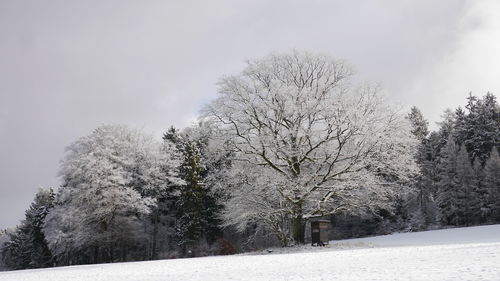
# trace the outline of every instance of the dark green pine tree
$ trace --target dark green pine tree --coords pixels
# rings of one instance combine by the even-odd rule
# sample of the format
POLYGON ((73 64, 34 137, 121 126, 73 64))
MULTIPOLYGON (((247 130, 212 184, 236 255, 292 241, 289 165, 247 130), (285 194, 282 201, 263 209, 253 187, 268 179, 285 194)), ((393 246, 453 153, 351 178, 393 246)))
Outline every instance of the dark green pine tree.
POLYGON ((52 265, 52 257, 43 233, 43 228, 45 217, 53 206, 55 196, 52 189, 40 189, 36 195, 34 200, 25 214, 25 218, 15 231, 9 234, 9 240, 2 249, 2 254, 5 263, 9 268, 14 269, 40 268, 47 267, 52 265))
POLYGON ((199 241, 203 234, 205 225, 203 212, 206 207, 204 204, 205 191, 202 180, 203 168, 201 165, 201 156, 197 147, 189 140, 183 140, 183 152, 184 160, 181 169, 181 174, 186 183, 180 190, 180 196, 177 205, 178 214, 179 214, 176 225, 177 234, 180 245, 192 245, 199 241))
POLYGON ((221 231, 219 227, 220 221, 217 215, 221 209, 220 205, 217 203, 217 199, 210 189, 205 183, 205 178, 209 172, 204 163, 202 152, 203 146, 206 144, 201 140, 193 140, 186 136, 181 136, 176 129, 172 128, 164 135, 164 141, 172 141, 180 152, 182 156, 182 163, 180 169, 180 176, 185 181, 185 185, 179 186, 179 195, 176 205, 177 216, 176 223, 176 233, 178 244, 185 250, 189 247, 193 247, 204 238, 210 244, 220 235, 221 231))

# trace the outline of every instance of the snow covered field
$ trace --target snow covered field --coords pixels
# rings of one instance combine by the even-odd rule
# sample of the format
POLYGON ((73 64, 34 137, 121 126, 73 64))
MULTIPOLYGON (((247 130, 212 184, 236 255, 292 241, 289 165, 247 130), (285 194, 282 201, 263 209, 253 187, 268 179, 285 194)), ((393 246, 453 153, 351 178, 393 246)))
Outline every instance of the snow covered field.
POLYGON ((500 280, 500 225, 486 226, 432 231, 417 233, 408 233, 357 239, 334 241, 328 247, 320 248, 305 247, 286 250, 277 249, 270 254, 257 253, 240 255, 171 260, 65 267, 50 269, 17 271, 0 273, 0 281, 45 281, 88 280, 125 281, 138 280, 142 281, 223 280, 500 280))

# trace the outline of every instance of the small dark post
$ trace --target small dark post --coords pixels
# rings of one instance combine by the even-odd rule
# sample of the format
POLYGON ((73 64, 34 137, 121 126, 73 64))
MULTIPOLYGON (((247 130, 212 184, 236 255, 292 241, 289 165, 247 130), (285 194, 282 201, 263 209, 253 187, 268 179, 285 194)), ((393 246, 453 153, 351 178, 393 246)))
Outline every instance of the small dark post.
POLYGON ((319 246, 325 246, 325 243, 328 244, 328 232, 331 224, 329 220, 314 220, 316 221, 311 221, 311 230, 312 246, 316 245, 319 246))

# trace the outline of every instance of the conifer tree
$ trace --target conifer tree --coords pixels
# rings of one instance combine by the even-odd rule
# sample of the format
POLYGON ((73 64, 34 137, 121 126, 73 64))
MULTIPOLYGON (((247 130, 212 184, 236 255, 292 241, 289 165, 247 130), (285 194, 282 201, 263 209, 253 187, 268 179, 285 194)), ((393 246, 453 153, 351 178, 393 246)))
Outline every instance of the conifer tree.
POLYGON ((410 121, 412 134, 418 139, 419 143, 416 158, 416 162, 420 171, 414 181, 414 187, 416 190, 416 196, 410 198, 408 206, 406 211, 411 212, 411 221, 412 229, 416 227, 421 230, 424 226, 435 222, 435 205, 433 197, 433 192, 434 188, 432 178, 434 169, 432 145, 429 138, 428 122, 424 118, 418 107, 412 107, 410 112, 406 118, 410 121), (414 221, 418 222, 418 225, 415 225, 414 221))
POLYGON ((500 158, 498 150, 494 147, 489 158, 486 162, 484 169, 484 179, 483 183, 484 187, 487 192, 487 211, 489 215, 488 221, 496 223, 500 223, 500 158))
POLYGON ((8 241, 2 249, 2 254, 4 261, 8 268, 13 269, 22 269, 47 267, 52 265, 52 256, 46 242, 44 234, 42 230, 45 218, 53 206, 54 198, 54 194, 52 189, 40 189, 35 196, 34 200, 25 214, 25 218, 15 231, 8 234, 8 241))
POLYGON ((417 107, 413 106, 410 111, 410 112, 407 117, 407 118, 410 122, 411 126, 411 130, 412 134, 416 136, 419 140, 423 141, 428 136, 429 132, 428 125, 428 121, 424 118, 422 113, 421 112, 417 107))
POLYGON ((475 195, 475 187, 472 179, 473 175, 473 170, 465 147, 463 144, 458 151, 456 162, 455 182, 456 206, 456 215, 457 219, 456 224, 468 226, 471 225, 474 214, 474 207, 477 203, 475 195))
POLYGON ((484 185, 484 170, 478 158, 473 163, 472 168, 472 172, 471 181, 473 188, 473 197, 471 201, 472 224, 476 225, 481 224, 486 222, 488 206, 487 207, 488 195, 488 191, 484 185))
POLYGON ((500 147, 500 108, 494 95, 488 92, 483 98, 479 99, 470 93, 466 107, 467 113, 461 109, 457 109, 457 116, 454 127, 455 135, 455 139, 459 145, 464 144, 472 160, 478 159, 483 166, 490 155, 489 154, 494 146, 500 147))
POLYGON ((457 213, 458 206, 457 205, 457 184, 456 179, 457 153, 458 149, 451 135, 446 143, 441 152, 439 165, 440 171, 440 178, 438 184, 438 194, 437 201, 440 211, 439 217, 442 224, 449 225, 456 225, 459 223, 457 213))
POLYGON ((189 247, 193 247, 203 239, 210 243, 220 234, 218 214, 220 207, 214 195, 206 183, 206 178, 209 171, 202 152, 206 144, 203 139, 193 139, 186 134, 182 135, 174 128, 170 128, 164 135, 164 141, 174 143, 181 155, 180 177, 186 182, 178 187, 179 191, 176 206, 177 217, 175 227, 178 244, 184 251, 189 247))

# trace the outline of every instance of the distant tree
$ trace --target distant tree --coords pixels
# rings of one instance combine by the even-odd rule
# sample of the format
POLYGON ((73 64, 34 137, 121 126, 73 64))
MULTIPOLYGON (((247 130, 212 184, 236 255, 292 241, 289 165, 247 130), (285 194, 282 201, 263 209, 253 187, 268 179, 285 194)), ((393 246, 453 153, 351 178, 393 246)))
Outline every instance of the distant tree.
POLYGON ((440 155, 439 169, 440 171, 440 178, 438 184, 438 192, 437 203, 440 210, 439 216, 441 224, 448 225, 459 225, 459 220, 457 212, 459 207, 458 205, 457 180, 456 182, 457 174, 456 168, 457 166, 457 155, 458 149, 451 135, 450 135, 446 144, 443 148, 440 155))
POLYGON ((0 228, 0 271, 8 270, 8 268, 5 263, 6 260, 4 259, 3 252, 4 247, 6 243, 10 241, 9 236, 9 230, 5 229, 1 230, 0 228))
MULTIPOLYGON (((293 241, 303 243, 305 220, 312 216, 331 214, 343 210, 373 209, 374 205, 381 204, 390 188, 383 184, 385 180, 382 174, 392 174, 402 178, 414 171, 413 160, 415 141, 408 128, 407 121, 382 98, 377 87, 364 86, 354 90, 349 87, 350 68, 344 63, 325 56, 299 52, 271 55, 263 59, 251 61, 242 73, 221 79, 219 83, 219 97, 206 108, 204 116, 216 122, 222 137, 227 139, 235 153, 237 161, 250 162, 252 169, 265 168, 269 192, 280 198, 279 203, 289 212, 293 241), (367 195, 372 196, 371 200, 363 201, 367 195)), ((262 186, 249 185, 248 193, 253 193, 262 186)), ((252 207, 251 203, 239 206, 252 207)))
POLYGON ((42 230, 45 218, 53 206, 54 194, 52 189, 40 189, 37 193, 34 200, 25 214, 25 218, 17 228, 12 232, 5 233, 7 237, 1 249, 4 264, 10 269, 22 269, 47 267, 52 265, 52 256, 46 242, 44 234, 42 230))
POLYGON ((483 98, 479 99, 471 94, 467 99, 466 112, 461 109, 457 110, 457 118, 455 122, 455 139, 459 145, 464 144, 466 147, 471 159, 480 161, 481 165, 484 165, 493 147, 500 148, 500 108, 494 95, 488 92, 483 98))
POLYGON ((470 94, 465 109, 459 108, 453 113, 449 110, 443 118, 445 119, 440 125, 440 129, 436 136, 437 142, 436 151, 438 156, 434 166, 440 179, 434 181, 439 187, 437 195, 444 224, 463 225, 481 224, 488 220, 491 204, 488 199, 490 193, 486 181, 486 168, 483 168, 490 156, 492 149, 500 145, 500 109, 496 101, 496 97, 489 92, 482 98, 478 98, 470 94), (455 157, 449 149, 450 140, 455 144, 455 157), (452 158, 456 158, 454 169, 449 165, 452 158), (446 136, 448 145, 441 145, 446 136), (450 210, 453 205, 454 211, 450 210))
POLYGON ((435 175, 435 152, 431 138, 434 136, 429 136, 428 122, 424 118, 418 107, 413 107, 407 117, 410 122, 412 134, 419 140, 418 150, 416 156, 416 162, 421 173, 416 174, 413 184, 416 192, 414 196, 410 195, 407 199, 409 201, 405 207, 407 212, 410 212, 410 222, 411 228, 420 230, 430 224, 435 223, 436 213, 436 208, 433 195, 435 190, 433 182, 435 175))
POLYGON ((411 128, 411 133, 416 136, 417 140, 424 141, 427 137, 429 133, 430 133, 428 127, 428 121, 424 118, 422 113, 421 112, 417 107, 413 106, 410 111, 411 112, 407 115, 408 121, 409 119, 412 130, 411 128))
POLYGON ((456 112, 454 112, 450 109, 446 109, 442 115, 441 114, 442 121, 436 123, 439 125, 439 129, 437 133, 436 143, 436 149, 438 153, 439 154, 441 150, 447 143, 449 139, 450 135, 454 134, 453 133, 455 121, 457 117, 456 116, 456 112))
POLYGON ((500 223, 500 158, 498 150, 495 148, 493 148, 489 158, 485 163, 484 172, 484 179, 483 183, 484 187, 487 192, 486 208, 489 215, 488 222, 500 223))
POLYGON ((462 145, 457 153, 456 164, 455 179, 456 209, 457 224, 460 225, 471 226, 475 214, 473 208, 477 206, 476 187, 474 186, 473 175, 473 171, 468 154, 464 145, 462 145))
POLYGON ((484 181, 485 177, 485 173, 479 159, 475 159, 473 163, 472 168, 471 183, 473 188, 472 193, 471 208, 472 224, 476 225, 486 223, 488 216, 488 190, 486 186, 484 181))

